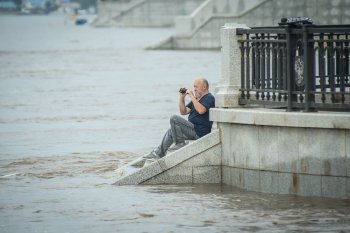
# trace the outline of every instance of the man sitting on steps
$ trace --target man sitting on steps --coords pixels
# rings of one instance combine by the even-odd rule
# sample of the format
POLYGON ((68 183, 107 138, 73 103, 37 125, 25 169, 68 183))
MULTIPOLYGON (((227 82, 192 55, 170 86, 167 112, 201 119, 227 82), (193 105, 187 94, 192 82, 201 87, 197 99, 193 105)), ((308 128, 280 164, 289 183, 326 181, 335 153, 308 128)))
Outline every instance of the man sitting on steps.
POLYGON ((145 159, 158 159, 164 156, 168 150, 170 151, 174 151, 186 145, 185 140, 195 140, 211 132, 213 122, 209 120, 209 109, 215 106, 215 98, 209 91, 209 84, 207 80, 203 78, 195 79, 193 90, 189 89, 181 88, 179 94, 179 108, 181 115, 185 115, 189 114, 188 121, 181 117, 174 114, 170 119, 170 124, 171 128, 166 132, 160 145, 154 150, 142 157, 145 159), (185 106, 185 98, 187 94, 192 101, 185 106), (176 144, 169 149, 169 148, 173 143, 176 144))

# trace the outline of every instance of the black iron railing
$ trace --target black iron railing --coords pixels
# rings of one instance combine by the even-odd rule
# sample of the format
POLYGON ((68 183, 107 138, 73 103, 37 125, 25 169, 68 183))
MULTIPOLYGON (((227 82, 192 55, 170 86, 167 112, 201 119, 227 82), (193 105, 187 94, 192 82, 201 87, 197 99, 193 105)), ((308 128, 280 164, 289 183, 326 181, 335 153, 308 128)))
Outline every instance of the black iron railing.
POLYGON ((282 107, 290 111, 296 110, 313 111, 320 109, 329 110, 333 109, 350 111, 350 54, 349 50, 350 36, 350 25, 330 25, 322 26, 310 24, 286 24, 278 27, 265 27, 246 29, 237 29, 237 34, 243 35, 243 39, 239 40, 241 51, 241 96, 239 101, 240 105, 256 105, 268 107, 282 107))

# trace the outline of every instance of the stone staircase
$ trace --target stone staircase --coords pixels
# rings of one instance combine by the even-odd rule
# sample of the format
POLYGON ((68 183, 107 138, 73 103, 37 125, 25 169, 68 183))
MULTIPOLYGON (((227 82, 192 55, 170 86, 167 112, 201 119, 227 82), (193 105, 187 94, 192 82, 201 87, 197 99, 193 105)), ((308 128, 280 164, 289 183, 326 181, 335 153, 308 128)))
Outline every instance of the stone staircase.
POLYGON ((195 141, 191 142, 177 151, 168 154, 164 157, 158 160, 144 160, 142 157, 138 158, 115 171, 116 177, 112 184, 121 185, 156 184, 179 184, 184 183, 188 184, 197 183, 221 183, 221 145, 220 132, 217 128, 209 134, 195 141))

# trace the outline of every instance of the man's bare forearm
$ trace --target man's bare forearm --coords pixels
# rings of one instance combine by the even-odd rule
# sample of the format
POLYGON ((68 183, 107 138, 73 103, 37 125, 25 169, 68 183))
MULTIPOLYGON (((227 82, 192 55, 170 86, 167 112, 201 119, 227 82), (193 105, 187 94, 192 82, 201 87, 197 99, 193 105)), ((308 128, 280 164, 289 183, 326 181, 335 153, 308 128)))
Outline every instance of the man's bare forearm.
POLYGON ((185 105, 185 95, 181 94, 179 96, 179 108, 181 115, 186 115, 187 113, 187 109, 185 105))
POLYGON ((195 97, 191 97, 191 99, 193 103, 194 107, 198 113, 202 115, 202 114, 206 113, 206 109, 195 97))
POLYGON ((197 99, 194 95, 191 89, 190 89, 186 91, 188 92, 187 93, 191 99, 192 103, 193 103, 194 107, 198 113, 202 115, 202 114, 206 113, 206 109, 197 99))

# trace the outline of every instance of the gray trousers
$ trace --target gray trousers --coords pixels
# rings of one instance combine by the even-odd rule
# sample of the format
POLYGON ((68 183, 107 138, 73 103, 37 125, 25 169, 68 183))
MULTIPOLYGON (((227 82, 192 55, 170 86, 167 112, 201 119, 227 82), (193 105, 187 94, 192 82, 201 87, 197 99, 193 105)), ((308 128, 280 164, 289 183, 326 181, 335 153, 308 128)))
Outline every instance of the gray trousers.
POLYGON ((173 115, 170 119, 170 124, 171 128, 166 132, 160 145, 156 148, 155 153, 161 157, 165 156, 166 152, 170 146, 174 143, 176 144, 183 143, 187 140, 195 140, 199 138, 196 133, 194 129, 194 125, 190 122, 179 116, 175 115, 173 115))

